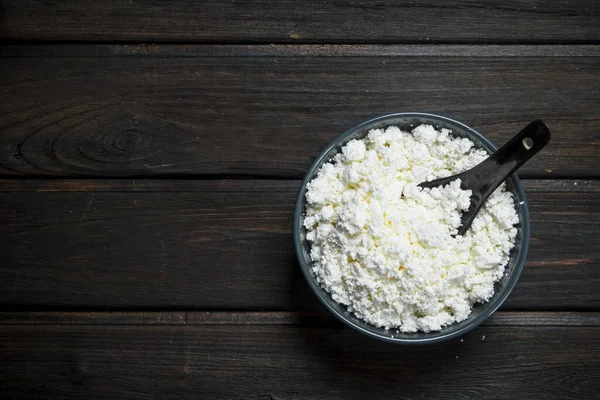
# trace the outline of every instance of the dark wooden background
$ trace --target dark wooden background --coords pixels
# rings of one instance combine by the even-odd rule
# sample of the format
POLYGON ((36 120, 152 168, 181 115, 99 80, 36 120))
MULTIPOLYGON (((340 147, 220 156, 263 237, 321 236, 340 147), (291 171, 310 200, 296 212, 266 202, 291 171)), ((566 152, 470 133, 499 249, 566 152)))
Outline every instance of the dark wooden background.
POLYGON ((111 398, 328 399, 529 398, 594 399, 600 396, 600 5, 595 0, 505 1, 232 1, 4 1, 0 5, 0 392, 7 398, 111 398), (301 177, 319 151, 340 132, 373 116, 402 111, 434 112, 461 120, 501 144, 532 119, 542 119, 552 128, 553 141, 520 172, 530 204, 532 228, 530 255, 519 283, 502 308, 488 321, 463 337, 442 344, 419 347, 394 346, 363 337, 333 319, 310 292, 294 259, 291 226, 294 201, 301 177))

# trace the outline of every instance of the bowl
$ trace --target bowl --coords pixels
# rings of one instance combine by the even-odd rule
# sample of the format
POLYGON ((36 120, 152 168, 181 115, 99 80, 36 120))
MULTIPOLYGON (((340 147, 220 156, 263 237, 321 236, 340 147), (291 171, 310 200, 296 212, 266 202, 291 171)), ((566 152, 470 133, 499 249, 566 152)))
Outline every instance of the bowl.
POLYGON ((306 186, 316 175, 323 164, 331 160, 349 140, 364 138, 371 129, 384 128, 392 125, 408 131, 421 124, 430 124, 438 130, 442 128, 450 129, 453 136, 464 137, 474 142, 475 146, 483 149, 490 153, 496 150, 497 146, 480 133, 462 123, 446 117, 423 113, 411 112, 391 114, 372 119, 348 130, 332 141, 316 159, 308 171, 300 187, 295 207, 293 226, 295 250, 302 271, 309 285, 321 302, 337 317, 347 325, 368 336, 388 342, 404 344, 420 344, 441 342, 463 334, 479 325, 501 306, 514 287, 524 266, 529 245, 530 223, 528 207, 523 188, 516 174, 512 174, 506 181, 506 189, 513 193, 519 222, 516 226, 517 234, 504 275, 495 285, 494 295, 487 303, 475 305, 471 314, 466 320, 445 327, 441 330, 432 332, 400 333, 395 329, 386 330, 363 321, 347 310, 345 306, 336 302, 316 281, 311 269, 310 248, 302 222, 305 212, 305 202, 306 186))

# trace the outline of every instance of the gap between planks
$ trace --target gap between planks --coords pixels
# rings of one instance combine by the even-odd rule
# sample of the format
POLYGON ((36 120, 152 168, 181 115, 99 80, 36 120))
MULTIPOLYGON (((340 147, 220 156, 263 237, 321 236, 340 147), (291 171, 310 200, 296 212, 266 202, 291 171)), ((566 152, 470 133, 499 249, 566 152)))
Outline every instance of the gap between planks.
MULTIPOLYGON (((196 311, 148 312, 120 312, 0 312, 0 325, 305 325, 321 324, 327 327, 338 322, 334 317, 326 313, 294 312, 240 312, 212 311, 208 312, 196 311)), ((600 312, 497 312, 491 317, 482 324, 489 326, 600 326, 600 312)))

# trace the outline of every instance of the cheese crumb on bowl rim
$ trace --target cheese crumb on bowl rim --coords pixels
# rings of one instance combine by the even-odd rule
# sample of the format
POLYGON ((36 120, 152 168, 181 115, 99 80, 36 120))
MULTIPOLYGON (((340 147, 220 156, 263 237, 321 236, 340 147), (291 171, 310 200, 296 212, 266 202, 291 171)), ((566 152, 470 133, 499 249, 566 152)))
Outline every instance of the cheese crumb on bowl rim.
POLYGON ((360 319, 347 310, 345 306, 336 302, 317 282, 311 268, 310 245, 306 238, 306 231, 302 224, 306 208, 306 193, 307 185, 318 173, 322 165, 331 160, 348 141, 365 138, 370 130, 396 126, 403 130, 410 131, 415 127, 422 124, 432 125, 437 130, 444 128, 451 130, 451 136, 468 138, 478 147, 490 153, 497 149, 496 145, 477 131, 455 120, 438 115, 413 112, 386 115, 372 119, 348 130, 333 140, 315 160, 305 176, 300 188, 296 202, 293 225, 295 250, 300 266, 309 285, 320 300, 334 315, 351 327, 369 336, 389 342, 405 344, 419 344, 440 342, 462 335, 480 324, 499 308, 515 286, 526 260, 529 243, 530 224, 528 206, 523 188, 516 174, 512 174, 506 181, 506 190, 513 194, 515 207, 519 218, 515 243, 503 276, 494 286, 494 294, 488 302, 474 305, 472 312, 466 320, 449 325, 438 331, 429 332, 401 333, 394 329, 378 328, 360 319))

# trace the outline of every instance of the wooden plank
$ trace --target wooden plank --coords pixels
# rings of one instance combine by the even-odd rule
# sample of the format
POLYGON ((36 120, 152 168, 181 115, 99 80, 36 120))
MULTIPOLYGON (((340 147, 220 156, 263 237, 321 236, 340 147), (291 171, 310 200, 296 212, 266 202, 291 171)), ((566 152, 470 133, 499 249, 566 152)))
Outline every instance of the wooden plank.
MULTIPOLYGON (((233 192, 242 190, 247 193, 255 193, 292 190, 299 187, 300 181, 276 180, 254 180, 258 185, 244 183, 243 180, 229 179, 129 179, 24 179, 0 178, 0 192, 122 192, 126 193, 149 192, 177 192, 181 193, 210 192, 218 191, 233 192)), ((564 193, 600 192, 600 186, 597 180, 583 179, 537 180, 526 179, 520 178, 527 189, 527 193, 550 191, 564 193)))
POLYGON ((131 176, 160 177, 214 175, 244 175, 291 178, 300 178, 323 147, 344 130, 372 117, 398 111, 426 111, 454 117, 483 132, 501 144, 534 118, 544 119, 554 131, 551 144, 522 169, 528 177, 599 177, 598 161, 600 122, 600 76, 598 46, 580 46, 567 53, 581 55, 560 57, 552 46, 528 53, 522 49, 505 50, 506 56, 491 56, 485 46, 442 48, 443 56, 419 55, 398 55, 403 50, 395 46, 386 57, 385 47, 350 51, 346 57, 343 49, 332 47, 330 57, 311 56, 304 45, 282 53, 281 58, 271 53, 254 56, 248 47, 186 48, 121 46, 94 48, 78 58, 68 46, 49 46, 38 57, 30 50, 9 49, 10 57, 2 58, 0 92, 0 173, 21 176, 38 175, 116 177, 131 176))
POLYGON ((156 312, 121 312, 117 311, 107 312, 83 312, 79 311, 67 312, 47 312, 0 312, 0 325, 30 325, 28 324, 43 325, 47 324, 56 325, 81 324, 82 325, 186 325, 186 311, 156 312))
MULTIPOLYGON (((291 229, 293 206, 299 182, 274 180, 140 180, 88 181, 1 180, 0 213, 2 223, 0 227, 0 302, 5 309, 141 309, 268 310, 323 310, 314 295, 310 292, 298 267, 293 250, 291 229)), ((540 181, 524 181, 531 209, 532 237, 528 262, 517 286, 504 306, 504 310, 598 310, 600 305, 597 288, 600 283, 600 248, 596 239, 600 213, 600 181, 540 181)))
MULTIPOLYGON (((124 312, 115 311, 77 312, 0 312, 0 325, 112 325, 290 325, 311 325, 317 324, 334 325, 339 321, 325 310, 321 312, 273 312, 269 311, 247 312, 191 311, 149 312, 130 311, 124 312)), ((497 326, 600 326, 600 313, 596 312, 516 312, 498 311, 485 321, 482 325, 497 326)))
POLYGON ((544 2, 487 0, 483 1, 468 0, 458 3, 445 0, 428 0, 410 3, 400 3, 389 1, 321 1, 313 0, 298 2, 287 0, 272 2, 264 0, 248 2, 234 0, 193 2, 179 0, 166 3, 155 0, 121 2, 112 0, 101 2, 73 0, 54 2, 28 0, 28 1, 3 1, 2 38, 18 40, 101 41, 126 41, 244 42, 289 43, 340 42, 349 43, 454 42, 493 43, 597 42, 600 38, 598 5, 592 0, 549 0, 544 2))
POLYGON ((179 58, 198 57, 275 57, 279 58, 318 57, 457 57, 473 56, 478 57, 596 57, 600 56, 600 46, 591 44, 583 45, 505 45, 493 45, 438 44, 382 45, 373 44, 365 45, 356 44, 348 45, 340 44, 266 45, 171 44, 167 45, 147 44, 94 44, 64 44, 59 46, 48 44, 28 44, 24 45, 8 44, 0 47, 0 54, 3 58, 12 57, 75 57, 79 58, 98 57, 175 57, 179 58))
POLYGON ((129 326, 109 325, 1 325, 0 330, 0 389, 8 398, 147 398, 292 399, 374 399, 386 398, 419 399, 424 398, 455 399, 464 397, 505 399, 532 398, 595 399, 600 388, 598 377, 600 361, 600 326, 482 326, 460 338, 442 344, 427 346, 396 346, 370 339, 342 326, 262 325, 129 326))

